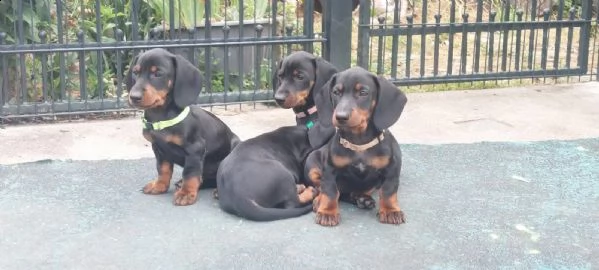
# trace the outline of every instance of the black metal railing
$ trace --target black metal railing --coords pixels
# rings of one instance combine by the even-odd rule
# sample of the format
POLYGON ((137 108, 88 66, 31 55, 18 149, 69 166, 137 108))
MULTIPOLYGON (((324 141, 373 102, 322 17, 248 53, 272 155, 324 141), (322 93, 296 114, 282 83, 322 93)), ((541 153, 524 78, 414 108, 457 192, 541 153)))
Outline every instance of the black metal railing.
POLYGON ((367 7, 375 4, 370 0, 361 1, 362 6, 359 23, 357 63, 377 73, 391 77, 396 84, 409 86, 413 85, 484 82, 500 80, 562 78, 577 77, 581 80, 597 79, 597 21, 592 19, 599 1, 579 0, 544 1, 540 0, 520 1, 485 1, 481 0, 459 1, 454 0, 442 1, 423 0, 419 1, 387 0, 386 10, 380 8, 374 13, 367 7))
POLYGON ((123 77, 134 54, 150 48, 161 47, 185 56, 200 68, 207 81, 197 102, 205 105, 232 104, 270 101, 272 96, 272 70, 276 61, 292 50, 302 49, 311 51, 325 40, 314 32, 313 19, 313 4, 308 2, 303 5, 267 0, 218 0, 208 1, 186 0, 83 0, 75 1, 53 0, 26 0, 22 1, 0 1, 0 64, 1 68, 0 117, 5 118, 132 110, 127 105, 123 77))

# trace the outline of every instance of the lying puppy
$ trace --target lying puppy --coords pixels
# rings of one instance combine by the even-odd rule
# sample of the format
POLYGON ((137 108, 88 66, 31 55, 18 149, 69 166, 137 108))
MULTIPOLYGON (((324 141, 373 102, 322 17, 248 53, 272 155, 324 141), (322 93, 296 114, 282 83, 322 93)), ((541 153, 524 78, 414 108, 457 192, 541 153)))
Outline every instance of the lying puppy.
POLYGON ((393 125, 399 118, 407 101, 405 94, 384 78, 375 75, 360 67, 354 67, 334 75, 322 92, 322 101, 318 100, 320 113, 320 124, 326 127, 332 125, 338 128, 336 133, 328 144, 310 154, 306 161, 305 171, 310 183, 320 187, 320 194, 314 201, 314 209, 316 213, 316 223, 325 226, 333 226, 338 225, 340 218, 338 203, 341 197, 364 209, 374 208, 376 204, 371 195, 375 190, 379 190, 379 205, 378 218, 381 223, 400 224, 406 221, 399 205, 397 195, 401 165, 401 150, 393 135, 386 129, 393 125))
POLYGON ((295 217, 308 213, 312 208, 311 203, 318 191, 312 187, 306 187, 302 184, 303 176, 303 162, 311 151, 325 144, 334 133, 334 128, 330 127, 323 128, 318 124, 317 111, 314 106, 313 96, 317 95, 324 84, 338 70, 329 63, 306 52, 296 52, 283 59, 278 66, 275 81, 277 88, 274 93, 275 100, 282 108, 292 108, 296 113, 297 126, 282 127, 242 142, 222 162, 217 175, 219 206, 225 211, 255 221, 270 221, 295 217))
POLYGON ((143 136, 150 142, 157 162, 158 178, 148 183, 143 189, 144 194, 161 194, 168 191, 173 171, 173 163, 183 167, 183 177, 181 187, 174 193, 174 205, 190 205, 196 202, 199 187, 216 187, 216 172, 220 163, 240 141, 237 135, 232 132, 219 118, 197 106, 192 106, 196 101, 201 90, 203 78, 199 70, 184 58, 178 55, 174 55, 163 49, 158 48, 147 51, 135 57, 132 62, 126 78, 126 88, 129 93, 129 104, 133 107, 144 110, 143 123, 143 136))

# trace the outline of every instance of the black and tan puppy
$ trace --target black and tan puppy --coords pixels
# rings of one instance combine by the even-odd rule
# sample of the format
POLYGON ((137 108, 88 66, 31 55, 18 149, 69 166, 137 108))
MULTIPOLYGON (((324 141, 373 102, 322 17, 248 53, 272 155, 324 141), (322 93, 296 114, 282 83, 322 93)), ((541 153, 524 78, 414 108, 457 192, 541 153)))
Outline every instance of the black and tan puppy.
POLYGON ((296 115, 296 121, 297 125, 306 125, 311 126, 318 117, 318 111, 314 100, 314 96, 322 87, 338 70, 332 64, 321 58, 304 51, 297 51, 288 55, 279 62, 273 78, 274 98, 279 106, 287 109, 292 108, 296 115))
POLYGON ((216 188, 216 172, 220 163, 241 140, 216 116, 194 104, 201 90, 203 78, 199 70, 183 57, 173 54, 163 49, 151 49, 135 57, 132 62, 126 78, 126 87, 129 94, 129 105, 144 111, 143 122, 143 136, 151 143, 157 164, 158 177, 143 187, 143 192, 147 194, 161 194, 168 191, 173 171, 173 165, 176 164, 183 167, 183 177, 181 187, 174 193, 174 205, 190 205, 196 202, 199 187, 216 188))
POLYGON ((284 108, 292 108, 297 113, 296 120, 297 125, 279 128, 240 143, 222 162, 217 174, 219 206, 226 212, 254 221, 268 221, 296 217, 310 212, 313 200, 317 193, 316 189, 310 186, 306 187, 303 182, 303 163, 309 153, 325 144, 334 135, 334 128, 330 126, 324 128, 319 124, 313 98, 318 95, 322 87, 337 70, 333 65, 306 52, 297 52, 288 56, 281 61, 277 70, 275 80, 276 89, 274 94, 278 104, 284 108))
POLYGON ((340 220, 338 200, 349 201, 361 208, 372 209, 376 204, 372 196, 373 192, 379 191, 379 204, 378 217, 380 222, 394 224, 405 223, 404 215, 399 205, 397 194, 402 161, 399 144, 394 137, 387 129, 398 120, 407 101, 405 94, 387 80, 377 76, 360 67, 354 67, 334 75, 322 92, 322 100, 318 100, 320 115, 320 124, 324 126, 334 125, 338 130, 328 144, 310 154, 306 161, 305 174, 313 185, 320 186, 320 194, 314 201, 314 209, 316 213, 316 223, 326 226, 336 226, 340 220))

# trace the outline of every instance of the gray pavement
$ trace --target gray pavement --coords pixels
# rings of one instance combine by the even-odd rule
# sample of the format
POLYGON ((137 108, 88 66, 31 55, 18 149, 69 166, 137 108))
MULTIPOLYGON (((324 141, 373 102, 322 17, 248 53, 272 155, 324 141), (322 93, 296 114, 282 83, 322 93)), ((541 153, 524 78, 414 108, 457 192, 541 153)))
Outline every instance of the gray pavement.
MULTIPOLYGON (((408 222, 400 226, 378 224, 374 211, 364 211, 343 204, 341 225, 334 228, 323 228, 313 223, 313 213, 294 219, 265 223, 246 221, 222 212, 205 190, 197 204, 186 207, 172 206, 172 190, 166 195, 148 196, 137 191, 154 176, 151 151, 141 137, 138 119, 53 125, 10 127, 0 130, 0 223, 0 269, 405 269, 599 269, 599 105, 599 83, 577 85, 536 87, 480 91, 410 94, 404 117, 392 130, 402 144, 404 160, 399 197, 408 222)), ((293 124, 292 113, 283 110, 263 109, 240 113, 222 112, 218 113, 244 140, 284 124, 293 124)))

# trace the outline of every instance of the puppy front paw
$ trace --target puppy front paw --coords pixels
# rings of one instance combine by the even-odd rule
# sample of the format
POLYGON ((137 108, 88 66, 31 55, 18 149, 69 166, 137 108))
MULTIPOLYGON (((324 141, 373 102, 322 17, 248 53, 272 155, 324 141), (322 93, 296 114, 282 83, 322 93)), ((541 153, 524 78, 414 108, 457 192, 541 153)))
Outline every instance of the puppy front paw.
POLYGON ((142 190, 143 193, 153 195, 162 194, 167 192, 169 188, 169 184, 159 180, 153 180, 144 186, 142 190))
POLYGON ((197 191, 187 191, 183 189, 180 189, 175 192, 174 197, 174 204, 178 206, 185 206, 194 204, 197 201, 198 195, 197 191))
POLYGON ((340 220, 340 214, 337 212, 326 213, 322 212, 317 212, 316 215, 315 222, 320 225, 329 227, 336 226, 339 224, 340 220))
POLYGON ((387 211, 380 209, 377 215, 379 219, 380 222, 386 224, 390 224, 397 225, 405 223, 406 220, 403 211, 387 211))

